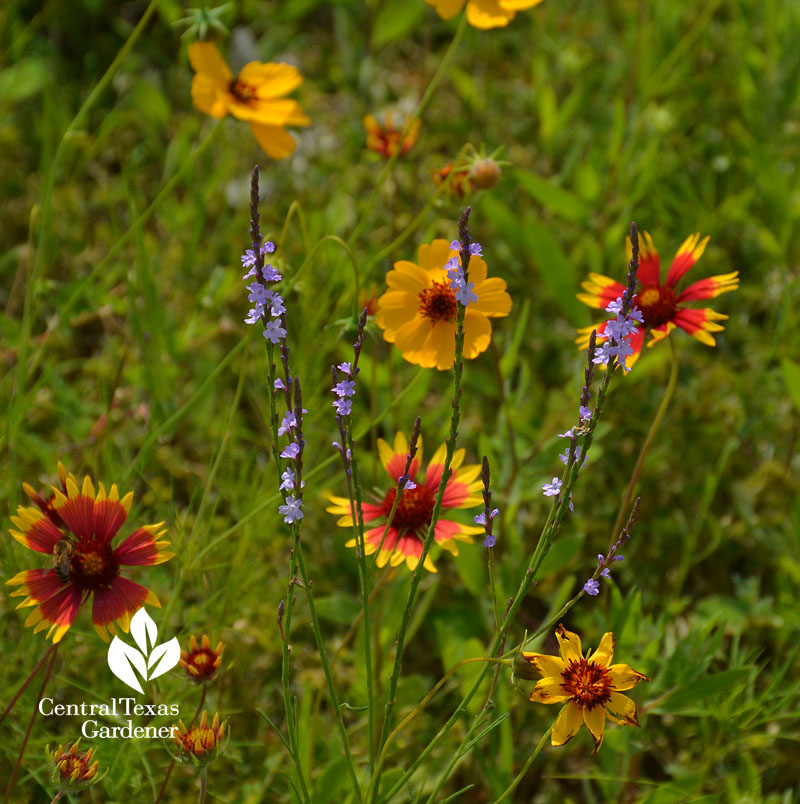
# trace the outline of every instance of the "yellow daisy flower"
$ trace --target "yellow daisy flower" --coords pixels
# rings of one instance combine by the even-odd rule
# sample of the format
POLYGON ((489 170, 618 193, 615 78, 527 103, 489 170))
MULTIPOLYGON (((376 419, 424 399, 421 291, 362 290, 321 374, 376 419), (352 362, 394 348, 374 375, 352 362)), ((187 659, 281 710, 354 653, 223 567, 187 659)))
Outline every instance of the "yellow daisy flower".
MULTIPOLYGON (((489 29, 506 26, 514 17, 517 11, 531 8, 539 4, 543 0, 466 0, 467 9, 467 20, 471 26, 481 29, 489 29)), ((465 0, 425 0, 429 5, 433 5, 441 18, 449 19, 459 13, 464 6, 465 0)))
POLYGON ((216 118, 223 118, 228 114, 248 122, 257 141, 270 157, 277 159, 288 157, 295 150, 295 140, 282 127, 289 125, 309 126, 310 120, 303 112, 297 101, 283 97, 302 84, 302 76, 296 67, 282 63, 249 62, 235 79, 213 42, 195 42, 189 46, 189 58, 195 73, 192 84, 192 99, 197 109, 216 118))
MULTIPOLYGON (((455 339, 458 304, 444 265, 450 258, 458 255, 445 239, 436 239, 429 245, 420 245, 418 252, 418 264, 407 261, 398 261, 387 275, 388 291, 379 298, 376 319, 385 340, 396 345, 407 361, 413 364, 447 370, 453 365, 455 357, 455 339)), ((496 277, 487 278, 487 265, 481 257, 471 256, 468 274, 478 300, 469 304, 465 312, 463 356, 467 359, 475 358, 488 348, 491 338, 490 318, 507 316, 513 306, 504 280, 496 277)))
POLYGON ((631 689, 642 680, 649 681, 647 677, 624 664, 611 664, 615 642, 611 632, 604 633, 597 651, 583 658, 580 636, 568 631, 560 624, 555 632, 560 648, 560 657, 523 651, 522 655, 542 677, 529 697, 531 701, 548 704, 567 702, 555 722, 551 736, 552 746, 562 746, 575 736, 584 722, 595 740, 595 754, 599 749, 603 740, 606 717, 621 725, 639 726, 635 703, 621 692, 631 689))

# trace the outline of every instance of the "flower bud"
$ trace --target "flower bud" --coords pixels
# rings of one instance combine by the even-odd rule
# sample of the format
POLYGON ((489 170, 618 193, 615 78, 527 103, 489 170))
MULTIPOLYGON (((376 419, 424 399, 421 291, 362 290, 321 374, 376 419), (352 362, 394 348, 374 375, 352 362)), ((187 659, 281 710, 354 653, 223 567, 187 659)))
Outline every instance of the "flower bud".
POLYGON ((191 682, 201 684, 210 682, 216 675, 220 666, 223 649, 223 643, 219 642, 216 648, 212 649, 208 636, 203 634, 199 646, 195 637, 191 635, 189 651, 181 651, 180 663, 191 682))
POLYGON ((227 723, 220 724, 219 715, 215 714, 212 724, 208 724, 207 714, 204 710, 199 724, 187 729, 181 720, 179 723, 179 733, 172 738, 177 747, 176 760, 186 764, 192 764, 198 767, 203 767, 219 757, 224 751, 228 736, 227 723))
POLYGON ((51 782, 60 793, 73 794, 97 782, 101 778, 98 774, 98 761, 92 762, 93 748, 88 749, 83 755, 78 755, 78 746, 80 739, 70 745, 60 746, 52 752, 47 746, 46 751, 50 768, 51 782))
POLYGON ((473 163, 470 170, 469 176, 476 187, 480 189, 489 189, 495 186, 499 182, 501 175, 501 170, 499 165, 490 157, 486 157, 473 163))

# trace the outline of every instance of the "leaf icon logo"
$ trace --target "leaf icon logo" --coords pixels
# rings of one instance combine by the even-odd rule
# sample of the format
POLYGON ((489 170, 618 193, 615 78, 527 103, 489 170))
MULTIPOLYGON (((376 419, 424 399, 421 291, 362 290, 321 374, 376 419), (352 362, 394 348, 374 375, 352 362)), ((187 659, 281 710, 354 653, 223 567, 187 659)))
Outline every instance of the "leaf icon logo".
POLYGON ((140 693, 144 693, 140 678, 146 682, 164 674, 177 665, 180 659, 180 647, 176 637, 161 645, 157 645, 158 627, 143 607, 131 619, 130 630, 137 647, 132 646, 115 636, 109 647, 107 660, 109 667, 114 674, 127 685, 140 693))

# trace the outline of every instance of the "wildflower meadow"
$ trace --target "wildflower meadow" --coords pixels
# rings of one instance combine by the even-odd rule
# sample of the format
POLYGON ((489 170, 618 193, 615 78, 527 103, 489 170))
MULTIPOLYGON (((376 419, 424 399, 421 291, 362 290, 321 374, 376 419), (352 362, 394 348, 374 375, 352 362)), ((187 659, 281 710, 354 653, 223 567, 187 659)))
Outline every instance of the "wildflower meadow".
POLYGON ((800 804, 800 93, 800 5, 792 0, 612 0, 606 3, 547 0, 252 0, 196 7, 173 0, 11 2, 0 7, 0 578, 0 802, 467 804, 595 802, 800 804))

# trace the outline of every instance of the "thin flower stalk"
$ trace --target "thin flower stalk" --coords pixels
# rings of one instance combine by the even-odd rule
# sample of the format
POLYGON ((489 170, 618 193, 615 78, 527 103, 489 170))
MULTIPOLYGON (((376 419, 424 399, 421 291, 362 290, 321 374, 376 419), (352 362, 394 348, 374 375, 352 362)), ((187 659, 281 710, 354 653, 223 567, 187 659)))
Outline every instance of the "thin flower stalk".
MULTIPOLYGON (((440 516, 444 494, 451 474, 451 465, 456 446, 460 421, 463 368, 464 322, 466 307, 465 303, 459 303, 455 339, 455 359, 453 367, 453 385, 452 410, 444 464, 430 524, 424 542, 418 564, 414 570, 396 642, 395 658, 390 680, 382 731, 379 745, 382 751, 390 733, 399 677, 405 644, 405 639, 418 589, 423 573, 426 559, 434 540, 436 524, 440 516)), ((471 207, 466 207, 459 220, 460 261, 464 287, 468 286, 471 245, 468 223, 471 207)), ((373 776, 370 788, 378 798, 380 794, 380 769, 373 776)), ((367 800, 371 801, 371 793, 367 792, 367 800)))
POLYGON ((553 728, 552 724, 545 732, 534 750, 522 767, 517 775, 504 792, 496 799, 495 804, 500 804, 508 799, 523 779, 533 763, 545 746, 553 728))
MULTIPOLYGON (((556 496, 516 593, 511 600, 499 629, 486 656, 495 656, 523 601, 533 583, 568 507, 571 488, 590 447, 595 427, 602 411, 616 358, 612 356, 598 391, 595 407, 590 420, 583 430, 582 461, 573 461, 565 467, 562 477, 562 487, 566 492, 556 496)), ((488 664, 477 675, 470 688, 430 742, 425 746, 382 798, 388 800, 406 785, 418 768, 460 719, 464 711, 483 683, 489 670, 488 664)), ((635 224, 632 224, 631 237, 633 248, 627 287, 623 299, 623 311, 626 315, 631 309, 638 268, 638 238, 635 224)), ((462 747, 471 740, 480 723, 479 716, 473 722, 461 741, 462 747)), ((428 801, 432 801, 445 782, 450 769, 445 769, 428 801)))

